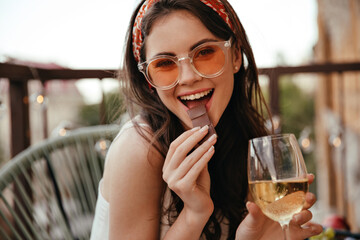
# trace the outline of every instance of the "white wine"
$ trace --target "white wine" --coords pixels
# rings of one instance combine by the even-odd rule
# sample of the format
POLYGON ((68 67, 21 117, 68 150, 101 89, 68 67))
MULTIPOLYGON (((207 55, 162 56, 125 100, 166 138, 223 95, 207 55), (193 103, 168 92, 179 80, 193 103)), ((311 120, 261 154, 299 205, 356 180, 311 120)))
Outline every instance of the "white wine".
POLYGON ((308 179, 297 179, 295 180, 267 181, 257 181, 249 182, 250 191, 254 199, 256 204, 261 208, 264 214, 273 220, 281 223, 281 224, 289 222, 294 214, 300 212, 304 204, 305 200, 305 194, 308 190, 308 179))

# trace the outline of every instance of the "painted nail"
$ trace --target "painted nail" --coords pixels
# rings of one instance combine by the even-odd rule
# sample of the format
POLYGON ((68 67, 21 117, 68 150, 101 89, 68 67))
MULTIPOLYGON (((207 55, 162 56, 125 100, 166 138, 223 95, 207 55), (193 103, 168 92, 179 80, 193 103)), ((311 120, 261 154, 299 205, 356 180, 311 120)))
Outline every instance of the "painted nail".
POLYGON ((320 234, 322 232, 322 228, 320 227, 315 226, 311 226, 310 229, 312 233, 316 234, 320 234))
POLYGON ((297 222, 301 220, 301 216, 299 215, 294 215, 294 219, 296 223, 297 222))
POLYGON ((211 135, 211 136, 207 141, 211 142, 217 138, 217 136, 218 135, 215 134, 211 135))
POLYGON ((201 128, 198 126, 193 128, 192 127, 191 131, 194 132, 199 130, 201 128))
POLYGON ((208 130, 209 126, 207 125, 203 126, 200 130, 200 132, 206 132, 204 131, 208 130))
POLYGON ((208 153, 210 153, 214 151, 214 146, 213 145, 208 149, 208 153))

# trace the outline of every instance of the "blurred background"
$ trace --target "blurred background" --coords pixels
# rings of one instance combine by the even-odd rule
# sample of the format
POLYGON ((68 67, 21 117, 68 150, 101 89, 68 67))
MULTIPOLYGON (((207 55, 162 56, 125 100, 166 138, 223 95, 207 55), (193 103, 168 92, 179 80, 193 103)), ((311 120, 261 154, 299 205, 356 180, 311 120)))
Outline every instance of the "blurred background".
MULTIPOLYGON (((275 119, 274 125, 278 132, 291 132, 295 134, 302 148, 308 170, 316 175, 316 181, 310 188, 319 198, 314 210, 314 219, 321 223, 334 214, 346 220, 351 231, 359 231, 360 225, 360 133, 360 0, 273 0, 229 0, 240 17, 251 43, 260 72, 261 85, 275 119)), ((11 85, 9 79, 0 77, 0 167, 18 153, 14 149, 14 130, 28 120, 29 124, 26 137, 30 139, 23 147, 37 143, 46 138, 66 135, 68 131, 85 126, 113 123, 118 122, 123 111, 118 79, 100 74, 97 78, 78 78, 75 73, 73 78, 44 80, 39 69, 112 71, 120 68, 124 41, 130 15, 138 2, 134 0, 121 1, 109 0, 76 0, 51 1, 41 0, 0 0, 0 63, 27 66, 32 77, 26 81, 26 98, 21 104, 28 106, 23 119, 14 119, 12 112, 15 108, 10 99, 11 85)))

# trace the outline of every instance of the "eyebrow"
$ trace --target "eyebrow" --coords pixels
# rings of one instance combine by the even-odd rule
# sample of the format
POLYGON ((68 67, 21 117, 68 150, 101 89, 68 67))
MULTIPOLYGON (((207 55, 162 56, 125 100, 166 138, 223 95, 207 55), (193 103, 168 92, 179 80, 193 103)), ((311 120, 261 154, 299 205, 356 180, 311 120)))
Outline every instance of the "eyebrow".
POLYGON ((203 39, 194 44, 190 47, 190 51, 191 51, 200 45, 204 43, 211 42, 217 42, 219 41, 215 39, 205 38, 207 39, 203 39))
MULTIPOLYGON (((189 52, 191 51, 200 45, 204 43, 211 42, 216 42, 220 41, 216 39, 206 38, 204 39, 203 39, 197 42, 191 46, 189 52)), ((161 55, 176 56, 173 52, 160 52, 158 53, 151 58, 151 59, 153 58, 161 55)))

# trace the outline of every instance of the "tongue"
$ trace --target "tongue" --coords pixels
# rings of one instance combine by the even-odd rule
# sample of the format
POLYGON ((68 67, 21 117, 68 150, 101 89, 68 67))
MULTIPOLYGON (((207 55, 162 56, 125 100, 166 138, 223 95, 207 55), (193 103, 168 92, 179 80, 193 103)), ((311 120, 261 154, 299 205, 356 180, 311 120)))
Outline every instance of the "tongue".
POLYGON ((214 128, 207 114, 205 104, 201 103, 201 101, 193 101, 198 103, 196 104, 191 105, 193 106, 188 105, 189 109, 190 108, 187 112, 189 116, 192 121, 193 125, 193 127, 197 127, 198 126, 202 127, 206 125, 210 126, 209 127, 208 134, 201 140, 200 144, 204 141, 208 139, 209 137, 215 133, 216 133, 214 128))
POLYGON ((197 100, 192 100, 186 101, 186 106, 191 109, 201 105, 204 106, 206 106, 204 105, 208 102, 207 101, 206 99, 201 99, 197 100))

